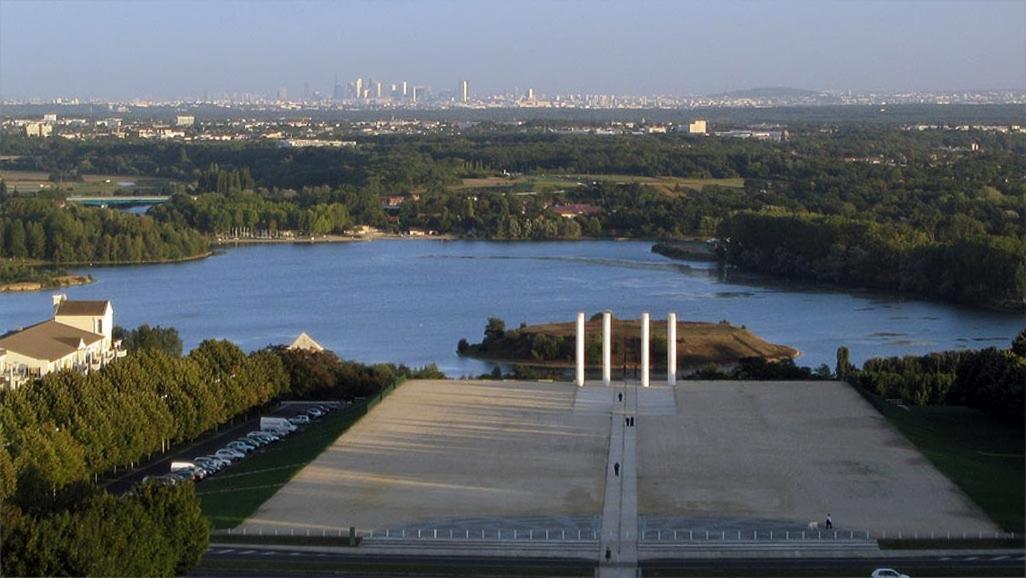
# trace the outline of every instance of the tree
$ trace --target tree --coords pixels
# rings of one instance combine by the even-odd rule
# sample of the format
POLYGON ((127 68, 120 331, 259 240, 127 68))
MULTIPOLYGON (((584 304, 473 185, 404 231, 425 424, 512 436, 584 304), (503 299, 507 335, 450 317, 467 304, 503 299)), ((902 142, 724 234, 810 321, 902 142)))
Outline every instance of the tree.
POLYGON ((143 324, 132 330, 126 330, 119 326, 114 328, 114 338, 122 340, 125 348, 129 351, 137 351, 148 349, 160 351, 171 357, 181 357, 183 344, 176 329, 172 327, 164 327, 158 326, 152 327, 147 324, 143 324))
POLYGON ((1020 357, 1026 358, 1026 329, 1023 329, 1014 339, 1011 346, 1012 352, 1020 357))
POLYGON ((499 318, 490 317, 486 325, 484 332, 485 338, 484 340, 486 344, 501 339, 505 336, 505 321, 499 318))
POLYGON ((849 374, 853 367, 849 360, 849 351, 847 347, 842 346, 837 348, 836 358, 835 375, 838 380, 843 381, 847 379, 849 374))
POLYGON ((12 257, 19 258, 23 258, 28 257, 28 253, 25 230, 21 220, 15 220, 7 225, 7 247, 6 254, 12 257))

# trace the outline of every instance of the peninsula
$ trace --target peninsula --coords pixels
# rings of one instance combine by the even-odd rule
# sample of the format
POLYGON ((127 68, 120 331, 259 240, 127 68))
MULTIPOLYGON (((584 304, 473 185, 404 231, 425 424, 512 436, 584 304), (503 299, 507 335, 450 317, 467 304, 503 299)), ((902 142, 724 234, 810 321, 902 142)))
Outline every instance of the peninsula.
MULTIPOLYGON (((479 343, 470 343, 462 339, 457 347, 460 355, 497 361, 556 367, 569 367, 573 365, 575 326, 573 322, 522 325, 516 329, 506 331, 504 321, 492 317, 486 326, 484 339, 479 343)), ((693 321, 679 321, 677 329, 678 363, 694 366, 709 364, 727 365, 736 363, 745 358, 760 358, 770 362, 796 358, 801 353, 792 347, 770 343, 745 328, 732 325, 725 321, 717 323, 693 321)), ((612 358, 614 366, 636 366, 640 358, 640 321, 616 319, 612 320, 612 358)), ((590 366, 598 366, 601 358, 601 313, 585 323, 585 346, 590 366)), ((666 320, 651 320, 651 357, 655 367, 666 366, 666 320)))

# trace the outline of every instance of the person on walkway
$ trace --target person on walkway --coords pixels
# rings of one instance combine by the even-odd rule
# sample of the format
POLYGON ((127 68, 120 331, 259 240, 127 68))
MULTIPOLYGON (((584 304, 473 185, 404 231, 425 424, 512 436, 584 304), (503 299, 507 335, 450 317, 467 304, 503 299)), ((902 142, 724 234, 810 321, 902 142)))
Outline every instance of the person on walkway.
POLYGON ((617 461, 614 465, 614 475, 618 477, 619 475, 620 465, 617 461))
POLYGON ((611 549, 607 547, 605 553, 605 558, 608 562, 611 558, 611 549))
POLYGON ((622 393, 618 393, 618 401, 621 402, 623 401, 623 395, 622 393))
POLYGON ((825 525, 826 529, 833 529, 833 525, 832 518, 830 513, 828 513, 826 517, 825 525))

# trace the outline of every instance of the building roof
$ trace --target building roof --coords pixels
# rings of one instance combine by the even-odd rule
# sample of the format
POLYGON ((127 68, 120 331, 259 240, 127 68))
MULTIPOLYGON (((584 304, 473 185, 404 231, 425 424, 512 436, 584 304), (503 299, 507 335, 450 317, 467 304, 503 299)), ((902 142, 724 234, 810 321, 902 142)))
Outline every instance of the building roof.
POLYGON ((37 359, 49 361, 55 361, 77 351, 83 345, 90 345, 104 339, 104 336, 75 328, 52 320, 48 320, 19 331, 12 332, 0 338, 0 347, 14 353, 37 359))
POLYGON ((306 333, 302 332, 288 347, 288 349, 300 349, 317 352, 324 351, 324 348, 306 333))
POLYGON ((110 305, 110 301, 106 300, 100 301, 74 300, 63 300, 58 305, 54 316, 103 316, 110 305))

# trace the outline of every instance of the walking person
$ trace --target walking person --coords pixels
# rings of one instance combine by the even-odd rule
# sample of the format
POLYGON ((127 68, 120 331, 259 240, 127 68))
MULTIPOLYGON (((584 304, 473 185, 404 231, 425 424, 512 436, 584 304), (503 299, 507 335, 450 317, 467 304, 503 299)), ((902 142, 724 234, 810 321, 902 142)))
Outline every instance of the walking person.
POLYGON ((619 462, 616 462, 614 465, 614 475, 618 477, 619 476, 620 466, 619 462))
POLYGON ((833 525, 832 518, 830 513, 828 513, 826 517, 825 526, 826 529, 833 529, 833 525))

